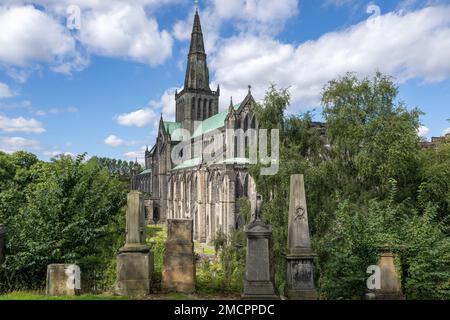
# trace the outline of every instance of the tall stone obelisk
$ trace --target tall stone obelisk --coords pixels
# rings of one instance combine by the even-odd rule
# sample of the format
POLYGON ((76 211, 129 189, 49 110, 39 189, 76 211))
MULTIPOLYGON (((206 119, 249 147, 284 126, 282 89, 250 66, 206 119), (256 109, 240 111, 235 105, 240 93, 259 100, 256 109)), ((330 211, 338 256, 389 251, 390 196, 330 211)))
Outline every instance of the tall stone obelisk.
POLYGON ((290 186, 289 218, 288 223, 288 251, 286 256, 287 264, 287 272, 286 277, 287 283, 286 296, 291 299, 308 300, 317 299, 314 283, 314 279, 313 260, 315 256, 311 248, 310 239, 310 235, 304 183, 304 175, 296 174, 298 175, 291 175, 290 186))
POLYGON ((145 242, 146 238, 144 205, 142 193, 135 191, 131 191, 127 197, 126 226, 126 244, 120 249, 120 253, 117 256, 117 275, 116 290, 119 295, 136 296, 148 295, 150 292, 151 277, 153 270, 153 256, 145 242))

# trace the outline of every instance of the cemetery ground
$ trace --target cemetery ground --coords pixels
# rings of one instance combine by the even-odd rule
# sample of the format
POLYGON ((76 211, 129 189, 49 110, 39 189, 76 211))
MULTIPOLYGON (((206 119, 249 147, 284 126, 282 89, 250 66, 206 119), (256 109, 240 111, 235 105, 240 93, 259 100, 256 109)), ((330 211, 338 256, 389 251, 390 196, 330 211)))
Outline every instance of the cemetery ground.
MULTIPOLYGON (((196 294, 166 293, 157 292, 145 297, 128 297, 120 296, 107 292, 99 294, 83 294, 76 296, 47 296, 44 291, 18 291, 0 295, 0 300, 77 300, 163 300, 228 300, 239 299, 241 293, 229 293, 227 294, 214 292, 211 288, 198 287, 196 294)), ((164 223, 159 225, 151 225, 147 226, 147 242, 150 246, 154 255, 155 273, 156 282, 160 280, 164 251, 164 245, 167 238, 167 227, 164 223)), ((201 243, 195 243, 195 253, 204 258, 215 259, 216 252, 213 246, 201 243)), ((197 279, 197 283, 201 286, 202 282, 197 279)), ((197 270, 197 278, 199 274, 197 270)))

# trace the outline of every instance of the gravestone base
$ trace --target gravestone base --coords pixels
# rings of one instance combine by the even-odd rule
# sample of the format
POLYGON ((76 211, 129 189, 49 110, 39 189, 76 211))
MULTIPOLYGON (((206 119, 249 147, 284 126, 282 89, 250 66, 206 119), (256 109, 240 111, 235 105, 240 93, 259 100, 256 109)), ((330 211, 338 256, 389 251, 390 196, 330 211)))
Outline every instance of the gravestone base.
POLYGON ((392 292, 370 292, 366 293, 365 298, 367 300, 405 300, 405 298, 401 292, 394 291, 392 292))
POLYGON ((246 269, 244 281, 244 292, 241 298, 245 300, 269 300, 280 299, 276 294, 275 296, 274 281, 273 259, 272 252, 272 227, 260 221, 256 221, 251 224, 245 226, 244 230, 247 236, 247 248, 246 269))
POLYGON ((314 286, 313 260, 316 255, 308 248, 295 248, 286 256, 287 264, 287 283, 285 295, 292 300, 317 300, 317 293, 314 286))
POLYGON ((116 293, 123 296, 144 296, 150 294, 151 286, 151 278, 153 271, 153 256, 148 247, 142 245, 131 248, 131 246, 126 246, 120 250, 120 252, 117 256, 117 272, 116 293))
POLYGON ((196 272, 193 237, 193 219, 167 219, 168 229, 168 239, 166 243, 165 252, 163 262, 162 279, 161 288, 163 292, 176 292, 188 294, 195 292, 195 276, 196 272))
POLYGON ((240 295, 242 300, 279 300, 278 296, 274 294, 274 287, 271 281, 252 281, 244 280, 244 294, 240 295))
POLYGON ((46 295, 53 296, 73 296, 81 294, 80 271, 78 265, 68 264, 51 264, 47 267, 46 290, 46 295))

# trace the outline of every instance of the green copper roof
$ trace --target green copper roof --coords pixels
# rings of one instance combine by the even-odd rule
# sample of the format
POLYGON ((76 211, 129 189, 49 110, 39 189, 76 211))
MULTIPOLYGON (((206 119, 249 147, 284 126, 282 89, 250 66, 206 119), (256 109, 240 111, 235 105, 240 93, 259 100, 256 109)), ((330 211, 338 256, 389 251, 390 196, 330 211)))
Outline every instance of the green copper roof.
MULTIPOLYGON (((199 157, 197 158, 189 159, 178 165, 174 168, 171 170, 177 170, 189 168, 197 166, 201 164, 201 158, 199 157)), ((246 164, 250 164, 250 159, 244 158, 229 158, 231 159, 227 159, 219 161, 213 164, 240 164, 244 165, 246 164)))
POLYGON ((226 159, 218 163, 225 164, 250 164, 250 159, 246 158, 229 158, 231 159, 226 159))
POLYGON ((217 114, 201 122, 195 130, 192 136, 193 138, 197 137, 224 126, 224 122, 226 117, 228 113, 228 111, 224 111, 222 112, 217 114))
POLYGON ((138 175, 144 175, 152 172, 151 169, 147 169, 143 171, 138 175))
POLYGON ((194 159, 190 159, 176 166, 173 170, 177 170, 187 168, 196 166, 200 164, 201 162, 201 158, 192 158, 194 159))
POLYGON ((167 132, 170 136, 172 141, 181 141, 181 136, 177 135, 174 135, 175 130, 182 128, 181 123, 173 122, 164 122, 164 126, 167 132))
MULTIPOLYGON (((228 111, 224 111, 222 112, 217 114, 213 116, 202 121, 199 125, 195 130, 192 136, 192 138, 194 138, 202 135, 222 127, 228 114, 228 111)), ((236 111, 239 108, 240 104, 238 104, 233 106, 236 111)))

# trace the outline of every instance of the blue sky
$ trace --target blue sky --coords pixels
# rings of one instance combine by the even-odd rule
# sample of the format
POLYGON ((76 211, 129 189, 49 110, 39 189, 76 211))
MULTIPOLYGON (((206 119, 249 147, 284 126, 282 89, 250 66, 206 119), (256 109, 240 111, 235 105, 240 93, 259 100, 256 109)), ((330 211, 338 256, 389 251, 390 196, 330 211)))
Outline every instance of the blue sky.
MULTIPOLYGON (((160 114, 167 120, 173 120, 174 107, 173 92, 182 85, 194 9, 194 0, 136 0, 132 1, 64 0, 0 0, 0 150, 11 152, 22 149, 28 150, 47 160, 59 153, 99 155, 130 160, 137 156, 142 157, 145 145, 153 145, 160 114), (74 3, 80 11, 80 21, 80 28, 67 28, 67 19, 74 16, 68 8, 74 3)), ((450 0, 407 1, 311 0, 210 0, 200 2, 199 9, 206 44, 212 89, 221 84, 221 108, 227 107, 231 95, 236 102, 243 98, 250 83, 255 97, 260 99, 271 82, 292 89, 292 105, 288 111, 295 113, 313 109, 320 115, 319 95, 326 82, 350 70, 361 76, 371 75, 378 70, 393 75, 400 85, 400 98, 410 107, 418 106, 425 112, 421 134, 428 137, 441 135, 450 125, 446 119, 450 118, 450 0)))

